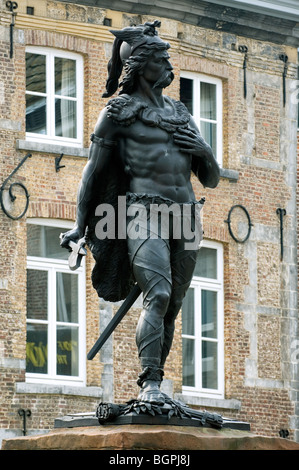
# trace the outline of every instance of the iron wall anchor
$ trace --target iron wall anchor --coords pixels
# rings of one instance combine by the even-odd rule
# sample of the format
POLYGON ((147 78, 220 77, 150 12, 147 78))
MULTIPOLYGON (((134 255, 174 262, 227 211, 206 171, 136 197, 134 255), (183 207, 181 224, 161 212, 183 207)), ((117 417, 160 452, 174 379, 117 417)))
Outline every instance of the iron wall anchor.
POLYGON ((26 436, 27 432, 27 417, 30 417, 31 415, 31 410, 29 409, 26 410, 21 408, 21 409, 18 410, 18 413, 20 417, 23 417, 23 435, 26 436))
POLYGON ((13 37, 15 22, 15 16, 18 14, 13 10, 15 10, 19 7, 18 6, 17 2, 13 1, 7 1, 6 3, 6 7, 9 8, 12 15, 12 20, 10 26, 10 58, 14 57, 13 56, 13 37))
POLYGON ((239 52, 242 52, 244 55, 243 67, 244 77, 244 83, 243 87, 244 91, 244 97, 246 100, 247 94, 247 79, 246 74, 248 55, 248 47, 245 45, 240 45, 239 48, 239 52))
POLYGON ((288 67, 288 56, 284 54, 281 54, 278 58, 284 62, 283 79, 283 105, 285 108, 286 100, 286 78, 288 67))
POLYGON ((9 176, 6 178, 2 185, 0 189, 0 204, 3 211, 8 217, 14 220, 17 220, 23 217, 26 212, 28 208, 29 202, 29 194, 27 189, 23 183, 17 182, 11 183, 9 187, 9 196, 12 203, 16 200, 16 196, 14 195, 12 190, 16 186, 17 186, 21 187, 25 194, 26 198, 26 202, 24 210, 17 216, 13 216, 5 206, 3 199, 3 193, 5 189, 5 187, 8 182, 12 177, 24 163, 26 160, 32 156, 29 152, 22 160, 9 176))
POLYGON ((281 262, 283 259, 283 239, 283 218, 286 214, 286 210, 281 208, 278 208, 276 211, 280 218, 280 236, 281 254, 281 262))
POLYGON ((55 168, 56 172, 59 172, 61 168, 63 168, 66 166, 64 165, 60 165, 60 163, 62 159, 64 154, 62 153, 59 157, 55 157, 55 168))

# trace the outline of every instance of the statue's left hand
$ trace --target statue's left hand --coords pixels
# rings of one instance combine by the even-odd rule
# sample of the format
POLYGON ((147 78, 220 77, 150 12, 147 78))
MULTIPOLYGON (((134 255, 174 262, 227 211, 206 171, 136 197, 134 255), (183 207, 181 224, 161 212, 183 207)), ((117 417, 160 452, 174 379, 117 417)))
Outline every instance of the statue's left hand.
POLYGON ((209 145, 205 141, 200 134, 201 133, 194 131, 196 130, 182 128, 178 128, 176 132, 173 134, 174 142, 179 146, 181 151, 200 157, 204 157, 207 153, 211 153, 211 149, 209 145))

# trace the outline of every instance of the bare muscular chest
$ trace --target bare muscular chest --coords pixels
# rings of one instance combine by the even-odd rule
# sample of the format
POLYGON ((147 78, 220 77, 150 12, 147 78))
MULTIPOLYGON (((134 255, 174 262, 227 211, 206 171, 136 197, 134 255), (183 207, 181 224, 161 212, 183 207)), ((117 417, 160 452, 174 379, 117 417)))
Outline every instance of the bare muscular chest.
POLYGON ((131 176, 147 176, 149 173, 156 174, 184 173, 189 171, 190 167, 190 157, 182 153, 179 148, 174 142, 172 133, 169 133, 157 127, 153 127, 147 126, 141 122, 137 121, 126 129, 122 134, 120 141, 121 152, 120 152, 125 168, 130 171, 131 176))

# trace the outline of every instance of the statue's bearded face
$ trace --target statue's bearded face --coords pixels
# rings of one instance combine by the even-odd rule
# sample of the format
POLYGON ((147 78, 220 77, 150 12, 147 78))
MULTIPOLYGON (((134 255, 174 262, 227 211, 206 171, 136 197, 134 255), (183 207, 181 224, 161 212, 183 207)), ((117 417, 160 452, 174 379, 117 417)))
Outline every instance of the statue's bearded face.
POLYGON ((169 60, 170 57, 167 50, 162 50, 154 53, 149 59, 143 69, 142 74, 145 79, 151 84, 153 88, 165 88, 170 85, 174 78, 173 68, 169 60))

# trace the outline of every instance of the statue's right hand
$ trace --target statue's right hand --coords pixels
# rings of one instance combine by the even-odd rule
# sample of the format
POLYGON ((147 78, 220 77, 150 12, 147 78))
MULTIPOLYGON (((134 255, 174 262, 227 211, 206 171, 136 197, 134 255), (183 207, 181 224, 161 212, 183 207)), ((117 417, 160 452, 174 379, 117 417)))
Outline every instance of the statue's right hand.
POLYGON ((69 245, 69 242, 72 241, 76 243, 82 238, 84 234, 83 234, 81 228, 80 230, 77 226, 67 232, 60 235, 61 242, 60 243, 61 247, 68 249, 70 251, 72 251, 69 245))

